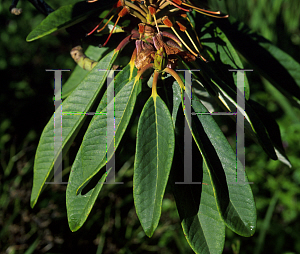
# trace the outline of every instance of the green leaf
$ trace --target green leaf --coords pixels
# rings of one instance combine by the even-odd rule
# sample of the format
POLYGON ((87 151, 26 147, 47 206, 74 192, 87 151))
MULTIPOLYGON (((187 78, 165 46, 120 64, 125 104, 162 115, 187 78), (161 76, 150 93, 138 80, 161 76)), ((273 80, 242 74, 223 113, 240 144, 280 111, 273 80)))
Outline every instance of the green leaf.
POLYGON ((295 102, 294 105, 300 106, 300 64, 289 55, 281 50, 266 39, 250 30, 242 23, 237 22, 234 18, 229 18, 229 20, 224 20, 223 22, 216 20, 217 24, 227 36, 233 45, 253 66, 259 72, 271 83, 289 99, 293 98, 295 102))
POLYGON ((162 201, 171 168, 173 157, 175 144, 174 129, 171 116, 167 107, 161 98, 156 93, 149 98, 144 107, 141 114, 138 125, 135 164, 133 180, 133 193, 136 211, 142 226, 148 238, 152 236, 158 224, 160 218, 162 201))
MULTIPOLYGON (((256 225, 256 211, 250 184, 231 184, 236 181, 236 167, 242 168, 242 166, 240 162, 236 160, 236 156, 224 135, 214 120, 211 115, 196 115, 199 117, 193 119, 193 126, 191 129, 191 123, 188 122, 190 128, 194 139, 204 159, 204 161, 207 166, 216 197, 218 210, 226 225, 235 232, 243 236, 250 236, 254 234, 256 225)), ((209 112, 202 104, 195 93, 193 96, 192 106, 196 112, 209 112)), ((247 179, 245 175, 245 182, 247 183, 247 179)))
MULTIPOLYGON (((210 68, 214 70, 223 81, 232 88, 236 90, 237 78, 237 72, 230 72, 229 69, 245 69, 237 53, 231 43, 228 39, 225 34, 220 28, 215 26, 213 22, 209 22, 202 27, 195 27, 199 34, 203 34, 201 37, 201 42, 204 46, 205 51, 209 53, 212 59, 207 59, 210 61, 206 64, 211 67, 210 68)), ((247 77, 245 74, 245 83, 244 81, 245 89, 245 97, 247 101, 250 96, 250 89, 247 77)), ((244 90, 240 92, 244 94, 244 90)))
POLYGON ((237 103, 237 95, 236 90, 233 89, 221 80, 218 76, 210 67, 205 64, 199 63, 201 67, 201 71, 202 75, 206 76, 215 86, 214 88, 218 95, 218 98, 220 101, 229 111, 234 112, 237 110, 244 115, 246 120, 245 123, 245 129, 250 131, 248 132, 254 140, 259 142, 259 143, 267 154, 274 160, 278 159, 273 145, 264 125, 260 119, 255 111, 250 105, 246 99, 245 102, 245 110, 240 107, 237 103))
MULTIPOLYGON (((184 234, 189 244, 195 253, 199 253, 203 254, 210 253, 221 253, 224 247, 225 235, 225 225, 218 211, 213 189, 205 163, 203 163, 203 169, 202 166, 202 158, 197 149, 195 153, 193 150, 193 172, 195 172, 202 175, 202 184, 175 184, 176 181, 182 182, 182 173, 184 169, 183 160, 183 152, 176 154, 175 156, 173 166, 176 162, 176 166, 171 169, 170 180, 181 222, 184 234), (195 155, 196 157, 198 163, 195 163, 195 155)), ((176 146, 181 150, 183 148, 176 146)))
POLYGON ((73 164, 71 173, 69 179, 66 194, 66 198, 67 214, 69 226, 72 232, 77 231, 83 225, 87 218, 97 198, 99 193, 102 188, 107 176, 110 171, 110 169, 108 173, 103 173, 102 176, 94 188, 93 188, 83 195, 82 194, 76 195, 77 186, 79 186, 81 182, 81 177, 84 171, 84 166, 82 163, 82 147, 80 147, 75 160, 73 164))
MULTIPOLYGON (((91 179, 106 163, 107 126, 106 115, 95 115, 92 120, 82 142, 79 152, 71 169, 69 184, 67 188, 66 200, 67 206, 69 225, 72 231, 78 230, 85 222, 90 212, 106 178, 105 173, 96 186, 86 194, 82 196, 80 186, 85 187, 91 179)), ((129 80, 131 70, 129 64, 116 76, 115 85, 115 110, 118 111, 123 112, 123 118, 119 118, 116 112, 116 135, 120 135, 120 126, 124 120, 129 121, 132 112, 129 112, 134 105, 136 97, 141 84, 134 79, 129 80), (126 113, 130 115, 125 118, 126 113)), ((99 112, 105 112, 107 103, 107 97, 105 93, 96 111, 99 112)), ((123 133, 126 129, 128 122, 126 122, 122 127, 123 133)), ((119 143, 120 142, 116 142, 116 149, 119 143)), ((113 104, 113 101, 108 102, 113 104)))
MULTIPOLYGON (((69 96, 72 92, 80 83, 89 72, 89 71, 83 69, 79 66, 77 64, 74 70, 69 78, 63 86, 62 89, 62 99, 64 99, 69 96)), ((90 45, 86 50, 85 53, 86 56, 96 61, 100 61, 99 60, 102 56, 108 49, 107 47, 103 47, 101 48, 90 45)))
POLYGON ((30 42, 37 39, 49 34, 55 31, 69 27, 84 20, 89 16, 97 14, 101 11, 112 6, 114 2, 107 0, 102 0, 94 3, 80 2, 73 4, 64 6, 55 11, 51 13, 27 36, 26 41, 30 42))
MULTIPOLYGON (((115 95, 115 101, 110 101, 109 104, 115 103, 115 138, 111 140, 107 140, 107 116, 104 114, 94 116, 84 137, 82 145, 82 164, 85 169, 81 177, 81 183, 77 189, 77 193, 81 191, 82 187, 106 164, 106 159, 108 162, 111 158, 112 154, 107 159, 107 149, 114 146, 115 151, 117 149, 130 120, 135 104, 137 96, 141 90, 141 80, 136 78, 129 80, 130 72, 130 65, 128 65, 122 72, 117 75, 115 83, 116 84, 115 95)), ((98 112, 107 113, 107 97, 105 93, 96 111, 98 112)), ((136 74, 136 68, 133 74, 136 74)))
POLYGON ((181 92, 180 87, 177 81, 174 81, 172 87, 173 92, 172 105, 173 105, 172 110, 172 117, 173 125, 175 126, 179 107, 181 104, 181 92))
MULTIPOLYGON (((62 115, 62 146, 56 154, 54 154, 54 115, 50 120, 44 129, 40 139, 35 157, 33 186, 31 196, 31 208, 35 205, 43 187, 47 179, 50 178, 50 173, 58 156, 62 150, 63 157, 67 151, 86 117, 86 114, 74 115, 62 115)), ((99 72, 98 69, 110 69, 114 60, 118 56, 118 51, 112 51, 97 64, 96 68, 93 69, 78 86, 70 96, 62 103, 62 107, 63 112, 77 112, 81 113, 89 111, 98 95, 101 88, 106 81, 107 71, 103 71, 99 72)), ((57 114, 61 109, 61 108, 57 108, 57 114)))
POLYGON ((198 213, 195 219, 191 218, 186 218, 182 223, 182 227, 183 229, 189 244, 196 253, 220 253, 223 251, 225 239, 225 225, 218 211, 214 194, 213 188, 211 183, 206 165, 203 162, 203 180, 201 197, 199 209, 198 213), (201 231, 199 230, 201 226, 201 231))
POLYGON ((263 106, 256 102, 251 100, 248 101, 248 102, 256 113, 266 128, 266 129, 275 148, 275 150, 279 160, 286 164, 287 166, 291 167, 291 164, 285 153, 280 133, 280 131, 279 127, 277 123, 270 114, 263 106))

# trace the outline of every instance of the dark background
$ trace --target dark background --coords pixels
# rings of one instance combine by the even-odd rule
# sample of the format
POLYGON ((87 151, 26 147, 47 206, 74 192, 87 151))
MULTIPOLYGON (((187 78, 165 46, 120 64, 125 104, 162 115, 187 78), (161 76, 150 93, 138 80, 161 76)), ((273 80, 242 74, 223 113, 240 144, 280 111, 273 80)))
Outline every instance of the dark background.
MULTIPOLYGON (((54 76, 53 72, 46 72, 45 69, 74 69, 75 65, 69 54, 71 44, 68 35, 65 31, 59 31, 30 43, 26 42, 26 36, 45 18, 28 2, 23 0, 18 7, 23 7, 23 12, 19 17, 9 13, 10 1, 2 0, 0 6, 0 25, 1 29, 0 52, 0 72, 1 82, 0 105, 0 150, 1 154, 0 195, 0 253, 152 253, 193 253, 186 241, 182 232, 178 215, 172 195, 166 194, 163 205, 160 223, 152 238, 145 236, 134 210, 132 192, 133 158, 125 151, 117 151, 121 159, 118 163, 125 184, 102 190, 86 223, 79 231, 72 233, 68 227, 65 203, 65 186, 47 186, 34 209, 30 209, 30 197, 33 175, 33 166, 35 153, 41 132, 53 113, 53 90, 54 76)), ((240 253, 300 253, 300 222, 299 217, 300 205, 298 201, 300 196, 300 150, 299 146, 300 134, 300 111, 292 107, 288 101, 256 71, 247 74, 251 90, 251 98, 265 106, 279 124, 286 152, 293 166, 292 170, 278 161, 270 160, 260 147, 246 138, 246 169, 255 198, 258 216, 257 230, 254 236, 250 238, 241 237, 227 229, 224 253, 233 253, 232 245, 240 245, 240 253)), ((300 62, 300 4, 299 0, 219 1, 207 1, 213 7, 231 15, 244 22, 300 62)), ((76 148, 81 141, 78 137, 64 162, 64 174, 67 178, 70 163, 76 154, 76 148)), ((49 0, 48 4, 55 9, 72 1, 49 0)), ((225 121, 222 128, 229 137, 232 123, 225 121)), ((71 73, 63 71, 63 84, 71 73)), ((130 138, 134 142, 134 130, 130 138)), ((245 61, 245 68, 251 68, 245 61)))

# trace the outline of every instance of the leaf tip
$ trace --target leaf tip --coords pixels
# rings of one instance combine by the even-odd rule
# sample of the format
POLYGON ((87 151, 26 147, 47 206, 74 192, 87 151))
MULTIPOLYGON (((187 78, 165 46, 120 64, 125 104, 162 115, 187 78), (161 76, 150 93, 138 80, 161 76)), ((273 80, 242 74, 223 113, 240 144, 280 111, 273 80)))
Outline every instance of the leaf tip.
POLYGON ((154 230, 150 230, 150 228, 147 230, 144 229, 145 234, 150 238, 151 238, 154 232, 154 230))
POLYGON ((71 220, 68 221, 68 222, 70 230, 72 231, 70 232, 75 232, 81 227, 78 227, 78 223, 71 220))
POLYGON ((31 199, 30 203, 30 207, 33 209, 37 201, 37 199, 31 199))
POLYGON ((33 32, 36 30, 32 30, 28 35, 26 38, 26 41, 29 42, 33 41, 40 38, 39 36, 35 36, 33 32))

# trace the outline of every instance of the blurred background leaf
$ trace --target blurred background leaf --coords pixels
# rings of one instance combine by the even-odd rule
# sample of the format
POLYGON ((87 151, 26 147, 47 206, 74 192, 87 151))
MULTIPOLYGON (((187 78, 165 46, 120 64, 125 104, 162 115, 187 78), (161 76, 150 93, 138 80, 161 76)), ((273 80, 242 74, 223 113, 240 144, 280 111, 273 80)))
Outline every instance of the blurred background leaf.
MULTIPOLYGON (((162 207, 162 215, 158 228, 151 239, 145 236, 135 212, 132 193, 133 159, 131 155, 135 148, 136 118, 131 124, 132 128, 126 132, 128 148, 117 150, 118 161, 116 167, 120 169, 117 176, 126 184, 117 186, 105 185, 85 225, 77 233, 71 233, 68 226, 65 204, 65 185, 49 185, 34 210, 30 208, 30 194, 32 185, 34 156, 41 132, 53 113, 53 74, 44 69, 75 69, 75 64, 69 55, 71 43, 67 33, 60 31, 31 43, 25 41, 27 35, 45 18, 27 1, 18 2, 23 11, 19 17, 9 13, 10 1, 0 1, 0 25, 1 29, 0 56, 1 91, 0 96, 0 157, 1 163, 0 184, 0 253, 76 253, 81 252, 98 253, 193 253, 183 235, 173 196, 168 189, 162 207)), ((257 232, 253 237, 247 238, 241 237, 227 229, 224 253, 270 253, 300 253, 300 222, 299 218, 300 206, 299 199, 300 187, 300 111, 292 107, 282 94, 256 72, 247 73, 251 90, 251 98, 266 107, 279 124, 284 147, 293 167, 292 170, 278 161, 270 160, 260 147, 251 140, 246 138, 246 168, 249 180, 254 183, 251 187, 255 198, 258 216, 257 232)), ((300 4, 299 0, 261 0, 257 1, 239 0, 206 0, 213 11, 219 9, 245 23, 252 29, 273 42, 278 47, 292 56, 296 61, 300 62, 300 4)), ((79 134, 64 161, 63 180, 67 180, 68 172, 82 138, 79 134)), ((222 117, 219 122, 230 143, 235 139, 235 124, 222 117)), ((58 0, 52 0, 47 3, 56 10, 63 3, 58 0)), ((71 73, 64 71, 62 79, 63 85, 71 73)), ((243 58, 243 63, 246 70, 252 67, 243 58)), ((71 0, 64 0, 63 5, 75 2, 71 0)))

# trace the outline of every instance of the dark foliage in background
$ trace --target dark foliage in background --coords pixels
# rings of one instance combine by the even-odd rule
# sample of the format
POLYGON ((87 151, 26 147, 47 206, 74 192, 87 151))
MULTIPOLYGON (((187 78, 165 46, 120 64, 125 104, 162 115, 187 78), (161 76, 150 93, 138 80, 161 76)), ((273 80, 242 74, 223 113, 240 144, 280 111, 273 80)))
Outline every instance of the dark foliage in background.
MULTIPOLYGON (((67 32, 60 32, 32 43, 26 43, 25 39, 28 34, 44 17, 27 2, 22 2, 23 13, 19 16, 10 15, 8 11, 10 3, 2 1, 0 6, 1 42, 0 52, 1 90, 0 101, 1 105, 0 126, 1 171, 0 211, 0 253, 42 253, 94 252, 104 243, 103 253, 186 253, 190 251, 182 233, 172 197, 168 196, 163 205, 163 212, 159 227, 151 240, 144 235, 132 206, 132 158, 122 160, 117 167, 122 168, 125 175, 126 189, 117 188, 112 192, 102 192, 87 222, 81 230, 71 234, 67 223, 65 205, 65 186, 49 186, 42 196, 41 200, 33 210, 29 207, 32 182, 33 160, 39 137, 53 110, 53 74, 44 70, 52 68, 74 69, 75 65, 69 56, 70 44, 67 32), (127 236, 126 240, 120 239, 120 235, 127 236)), ((299 226, 299 188, 300 178, 299 147, 300 133, 299 110, 293 109, 286 99, 255 71, 248 76, 251 86, 251 98, 266 106, 279 123, 286 151, 294 168, 290 169, 279 162, 269 160, 260 148, 247 138, 246 162, 248 177, 255 183, 252 187, 258 212, 258 230, 253 238, 242 238, 228 230, 224 253, 233 253, 232 244, 241 245, 240 253, 252 253, 255 245, 257 253, 271 250, 271 253, 300 252, 299 226)), ((226 1, 228 6, 219 6, 221 10, 247 22, 251 28, 258 30, 299 61, 300 31, 297 22, 297 13, 293 13, 297 6, 297 1, 290 1, 290 5, 282 1, 275 1, 274 6, 262 5, 263 1, 239 1, 239 5, 232 1, 226 1), (276 8, 277 4, 286 8, 276 8)), ((79 136, 66 159, 64 175, 68 173, 69 168, 80 141, 79 136)), ((222 126, 230 137, 230 121, 222 126)), ((130 153, 125 151, 119 151, 121 158, 127 158, 130 153)), ((52 1, 51 6, 55 9, 62 4, 58 1, 52 1)), ((69 74, 65 72, 63 76, 63 83, 69 74)), ((134 139, 134 135, 128 134, 130 139, 134 139)))

